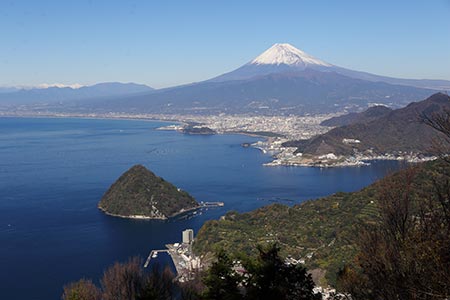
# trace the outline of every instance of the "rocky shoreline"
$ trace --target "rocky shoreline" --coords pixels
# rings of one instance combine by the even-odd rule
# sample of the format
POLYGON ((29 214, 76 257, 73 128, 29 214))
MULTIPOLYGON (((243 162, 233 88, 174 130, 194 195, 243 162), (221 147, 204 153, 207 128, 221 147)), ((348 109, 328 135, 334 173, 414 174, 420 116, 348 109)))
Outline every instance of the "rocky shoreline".
POLYGON ((194 211, 201 208, 203 206, 198 206, 187 209, 183 209, 180 211, 170 216, 154 216, 154 217, 143 215, 124 215, 116 214, 108 212, 103 208, 99 206, 98 207, 99 211, 100 210, 107 215, 126 219, 145 220, 167 220, 189 212, 194 211))

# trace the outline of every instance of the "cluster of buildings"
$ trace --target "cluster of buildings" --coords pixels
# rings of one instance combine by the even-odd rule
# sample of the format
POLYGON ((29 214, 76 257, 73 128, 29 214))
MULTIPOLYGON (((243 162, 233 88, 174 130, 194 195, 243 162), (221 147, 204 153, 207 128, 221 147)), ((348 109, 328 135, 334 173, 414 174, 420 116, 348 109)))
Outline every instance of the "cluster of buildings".
MULTIPOLYGON (((194 240, 194 233, 193 229, 187 229, 182 232, 182 243, 167 244, 166 246, 167 250, 164 250, 170 255, 172 259, 177 272, 177 281, 183 282, 191 280, 194 276, 196 272, 202 268, 202 264, 200 258, 194 255, 192 251, 192 244, 194 240)), ((157 250, 152 250, 151 255, 155 251, 159 251, 157 250)))
MULTIPOLYGON (((270 116, 260 115, 231 115, 225 114, 211 115, 161 114, 133 113, 119 112, 91 113, 85 113, 55 112, 45 111, 37 112, 33 110, 29 111, 18 111, 0 112, 0 115, 4 114, 10 116, 18 115, 23 116, 31 115, 34 116, 39 115, 43 116, 66 117, 110 118, 117 119, 133 119, 154 120, 169 121, 187 123, 198 123, 219 133, 242 133, 246 132, 250 133, 267 132, 274 133, 285 137, 290 140, 299 139, 307 139, 315 135, 324 133, 330 129, 329 127, 321 126, 320 123, 325 120, 338 115, 339 114, 321 114, 312 116, 284 115, 274 115, 270 116)), ((181 127, 176 125, 174 126, 167 126, 167 130, 177 130, 181 127)))
MULTIPOLYGON (((187 123, 197 123, 214 131, 221 134, 226 133, 250 133, 248 134, 270 133, 284 137, 289 140, 303 139, 307 139, 313 136, 327 132, 331 128, 319 125, 323 121, 337 115, 335 114, 327 114, 311 116, 298 116, 294 115, 286 116, 242 115, 226 115, 222 114, 220 115, 152 115, 155 119, 175 121, 187 123)), ((168 125, 159 129, 168 130, 180 130, 184 125, 168 125)))

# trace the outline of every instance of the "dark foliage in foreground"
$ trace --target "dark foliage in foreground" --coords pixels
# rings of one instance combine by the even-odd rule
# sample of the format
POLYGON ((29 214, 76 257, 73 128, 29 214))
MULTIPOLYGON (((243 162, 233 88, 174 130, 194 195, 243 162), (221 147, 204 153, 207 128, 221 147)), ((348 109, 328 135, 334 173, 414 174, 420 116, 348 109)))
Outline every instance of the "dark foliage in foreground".
POLYGON ((321 295, 317 295, 313 293, 314 284, 311 277, 303 266, 299 265, 286 264, 279 255, 279 249, 275 244, 266 249, 261 248, 263 247, 258 247, 259 254, 257 259, 246 263, 246 268, 249 273, 248 283, 246 285, 246 299, 289 299, 306 300, 321 299, 321 295))
POLYGON ((64 287, 63 300, 158 300, 173 299, 175 294, 178 290, 174 280, 175 276, 168 266, 162 270, 156 265, 149 273, 145 273, 142 268, 142 260, 138 258, 133 258, 125 263, 116 263, 105 271, 101 281, 101 288, 96 287, 90 280, 83 279, 69 284, 64 287))
POLYGON ((314 284, 310 276, 302 266, 286 264, 279 254, 279 249, 275 244, 266 249, 258 247, 259 255, 256 260, 249 257, 242 257, 243 261, 242 265, 228 255, 223 251, 218 252, 215 260, 207 272, 197 274, 193 281, 182 283, 177 282, 174 275, 168 267, 161 271, 157 266, 148 274, 143 272, 140 259, 134 258, 126 263, 117 263, 106 270, 101 281, 101 289, 95 286, 91 281, 83 279, 77 282, 71 283, 64 287, 63 300, 157 300, 180 299, 187 300, 206 299, 224 300, 247 299, 274 299, 285 300, 292 299, 307 300, 322 299, 319 295, 313 293, 314 284))
POLYGON ((431 117, 424 116, 425 123, 445 136, 446 143, 439 139, 433 144, 434 148, 441 158, 432 168, 425 172, 417 168, 411 168, 396 180, 383 182, 382 193, 379 193, 380 213, 377 223, 369 224, 363 229, 358 243, 360 250, 355 262, 351 267, 347 266, 340 272, 339 277, 340 288, 351 293, 354 299, 450 299, 450 167, 448 143, 450 136, 450 110, 445 111, 431 117))
POLYGON ((362 230, 358 244, 360 250, 353 265, 342 270, 339 277, 340 288, 352 294, 353 299, 449 299, 450 295, 450 181, 449 168, 444 166, 435 170, 439 173, 434 175, 432 182, 429 186, 422 185, 420 190, 414 186, 414 179, 424 174, 417 174, 415 168, 403 173, 403 177, 398 180, 384 183, 384 193, 380 194, 380 215, 376 223, 366 225, 362 230))
POLYGON ((279 255, 279 248, 274 244, 266 248, 259 246, 257 248, 259 254, 255 260, 246 256, 242 257, 242 264, 232 260, 222 249, 217 253, 217 261, 213 263, 204 281, 207 288, 203 295, 205 299, 222 299, 226 300, 243 299, 293 299, 306 300, 321 299, 321 296, 313 293, 314 284, 311 277, 303 266, 287 264, 279 255))

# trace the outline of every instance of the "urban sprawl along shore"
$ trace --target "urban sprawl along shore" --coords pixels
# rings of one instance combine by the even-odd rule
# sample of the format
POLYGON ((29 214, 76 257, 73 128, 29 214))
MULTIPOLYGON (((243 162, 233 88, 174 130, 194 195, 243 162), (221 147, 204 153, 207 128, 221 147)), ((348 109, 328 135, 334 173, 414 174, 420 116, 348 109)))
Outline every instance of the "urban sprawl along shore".
MULTIPOLYGON (((324 134, 333 127, 321 126, 321 122, 336 116, 344 114, 342 113, 297 116, 299 115, 272 115, 268 116, 260 115, 230 115, 226 114, 212 115, 180 114, 133 114, 121 112, 95 113, 57 113, 48 111, 20 110, 13 111, 7 110, 0 110, 0 117, 52 117, 65 118, 69 117, 76 118, 118 119, 141 120, 150 120, 170 122, 175 123, 157 129, 162 130, 174 130, 182 132, 188 125, 192 128, 207 129, 207 134, 212 132, 218 134, 243 134, 261 137, 261 140, 248 145, 259 149, 263 152, 272 155, 273 161, 266 163, 265 166, 304 166, 327 167, 362 166, 370 164, 370 160, 404 160, 410 162, 418 162, 436 159, 433 157, 424 157, 417 153, 409 153, 403 152, 379 154, 364 154, 356 152, 351 156, 338 156, 333 153, 317 156, 305 156, 301 153, 296 152, 297 148, 282 146, 285 142, 297 140, 307 140, 317 135, 324 134)), ((343 139, 343 143, 359 143, 359 140, 343 139)))

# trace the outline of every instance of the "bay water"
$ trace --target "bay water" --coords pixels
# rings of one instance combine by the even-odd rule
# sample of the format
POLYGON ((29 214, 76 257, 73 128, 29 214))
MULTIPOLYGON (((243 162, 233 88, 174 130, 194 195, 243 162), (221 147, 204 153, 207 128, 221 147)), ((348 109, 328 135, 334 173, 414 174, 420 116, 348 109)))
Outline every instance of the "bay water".
POLYGON ((53 118, 0 118, 0 294, 2 299, 35 299, 39 300, 60 299, 64 284, 83 278, 92 278, 96 283, 106 268, 116 261, 124 261, 133 256, 146 257, 151 249, 163 249, 165 244, 181 241, 181 230, 192 228, 196 233, 206 220, 217 219, 231 209, 244 212, 275 202, 281 202, 289 205, 343 191, 356 191, 398 168, 398 162, 376 162, 369 166, 324 169, 303 167, 264 167, 263 163, 270 161, 271 157, 254 148, 243 148, 241 143, 256 142, 258 138, 241 135, 185 135, 177 132, 155 130, 168 123, 154 121, 53 118), (165 221, 133 220, 107 216, 97 209, 97 204, 106 190, 119 176, 134 164, 142 164, 158 175, 194 196, 199 201, 222 201, 226 206, 207 210, 192 216, 165 221))

